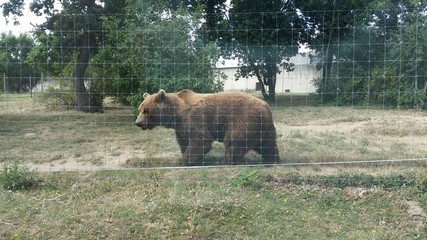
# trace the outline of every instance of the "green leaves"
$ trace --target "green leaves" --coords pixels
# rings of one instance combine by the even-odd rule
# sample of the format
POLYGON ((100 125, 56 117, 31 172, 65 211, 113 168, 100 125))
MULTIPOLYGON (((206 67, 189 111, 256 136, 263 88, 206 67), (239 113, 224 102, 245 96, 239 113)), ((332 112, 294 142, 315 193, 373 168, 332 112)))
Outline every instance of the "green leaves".
POLYGON ((314 81, 317 91, 321 95, 324 102, 330 102, 339 105, 377 105, 388 107, 420 107, 426 100, 426 94, 423 88, 426 83, 427 68, 424 59, 426 59, 425 42, 427 42, 426 27, 424 23, 427 19, 425 15, 421 14, 426 6, 425 2, 416 6, 411 2, 388 3, 384 5, 384 1, 367 2, 357 0, 338 2, 332 1, 319 5, 313 2, 302 1, 298 3, 309 23, 307 39, 310 47, 315 50, 323 68, 323 73, 322 77, 314 81))
POLYGON ((293 68, 284 61, 285 60, 297 54, 299 38, 303 30, 301 19, 293 5, 287 2, 279 1, 232 1, 228 16, 221 21, 218 21, 216 31, 207 31, 208 38, 214 40, 220 46, 221 54, 224 58, 237 59, 241 61, 241 67, 239 73, 236 78, 252 76, 256 76, 262 85, 263 94, 266 99, 274 99, 276 79, 276 76, 279 71, 278 65, 283 64, 289 71, 293 68), (264 85, 268 86, 269 94, 266 94, 264 85))
POLYGON ((35 179, 33 178, 32 173, 28 171, 26 167, 19 165, 19 161, 15 161, 10 164, 4 164, 2 169, 0 171, 0 184, 2 185, 3 189, 12 191, 25 190, 31 188, 35 183, 35 179))
MULTIPOLYGON (((3 72, 6 78, 5 81, 6 85, 6 89, 1 89, 7 92, 19 92, 28 90, 30 87, 30 78, 32 78, 33 83, 37 80, 40 75, 40 73, 34 69, 28 60, 30 55, 31 50, 35 44, 32 38, 27 34, 21 34, 16 36, 11 33, 1 33, 0 38, 0 73, 3 79, 3 72)), ((1 84, 0 88, 4 88, 4 84, 1 84)))
POLYGON ((253 184, 257 178, 258 169, 248 169, 240 174, 237 178, 233 180, 233 185, 238 186, 245 186, 253 184))

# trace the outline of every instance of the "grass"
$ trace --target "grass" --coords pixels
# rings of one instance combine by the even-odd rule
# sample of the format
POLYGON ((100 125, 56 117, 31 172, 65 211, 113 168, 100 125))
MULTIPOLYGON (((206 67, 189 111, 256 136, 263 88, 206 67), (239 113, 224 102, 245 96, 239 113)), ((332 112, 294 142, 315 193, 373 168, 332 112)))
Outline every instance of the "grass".
POLYGON ((422 239, 426 237, 427 229, 424 224, 419 228, 420 222, 408 215, 405 200, 414 198, 420 203, 427 204, 427 195, 417 191, 417 181, 420 176, 418 172, 392 173, 386 176, 377 176, 349 172, 337 178, 350 181, 337 181, 336 175, 310 174, 301 169, 265 168, 228 168, 222 169, 188 170, 113 171, 90 173, 39 173, 37 177, 39 182, 36 188, 18 193, 4 191, 0 191, 0 200, 2 204, 0 211, 0 238, 25 239, 29 238, 42 239, 56 238, 69 239, 252 239, 373 239, 422 239))
MULTIPOLYGON (((0 239, 240 239, 427 239, 427 229, 425 222, 427 207, 426 161, 419 162, 352 165, 252 168, 248 167, 127 171, 61 172, 32 172, 31 188, 10 191, 4 187, 0 188, 0 239)), ((133 126, 134 116, 130 108, 108 105, 104 114, 84 114, 72 111, 47 111, 27 96, 17 95, 0 95, 0 165, 5 166, 18 162, 34 169, 47 170, 98 170, 102 168, 167 167, 179 165, 180 154, 172 131, 162 128, 143 132, 133 126)), ((427 146, 426 112, 344 107, 317 107, 314 96, 287 95, 279 97, 272 109, 278 133, 278 144, 285 163, 320 162, 379 159, 425 158, 427 146)), ((204 160, 204 165, 222 165, 223 145, 215 143, 214 148, 204 160)))
MULTIPOLYGON (((0 155, 0 162, 10 162, 17 160, 28 164, 32 167, 46 170, 70 168, 84 170, 103 168, 142 167, 167 167, 180 165, 180 153, 173 131, 160 128, 150 131, 141 131, 133 125, 134 118, 133 109, 108 103, 104 114, 86 114, 73 111, 49 111, 27 95, 0 95, 0 150, 7 153, 0 155)), ((282 160, 287 163, 350 161, 392 159, 427 158, 427 128, 421 127, 427 124, 427 112, 408 110, 385 110, 372 108, 338 107, 317 107, 315 95, 289 95, 278 95, 278 101, 272 104, 272 109, 278 134, 278 143, 282 160)), ((216 142, 213 149, 201 164, 206 165, 222 165, 224 148, 216 142)), ((248 156, 248 163, 259 161, 256 157, 248 156)))
POLYGON ((427 124, 427 114, 421 111, 399 110, 388 110, 342 107, 295 107, 287 109, 277 107, 273 111, 279 136, 278 143, 286 154, 282 154, 282 158, 287 162, 318 162, 392 159, 425 158, 427 154, 427 130, 421 126, 427 124))

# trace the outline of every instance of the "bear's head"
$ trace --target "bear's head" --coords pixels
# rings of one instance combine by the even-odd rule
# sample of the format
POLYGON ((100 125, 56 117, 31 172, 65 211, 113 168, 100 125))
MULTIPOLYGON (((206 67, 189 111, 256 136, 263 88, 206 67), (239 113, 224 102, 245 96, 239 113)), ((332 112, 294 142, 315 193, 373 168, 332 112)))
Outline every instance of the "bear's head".
POLYGON ((138 108, 139 114, 135 123, 139 127, 143 130, 152 129, 157 126, 162 126, 170 128, 173 128, 176 123, 176 111, 174 101, 174 96, 171 96, 161 89, 158 93, 151 95, 145 92, 143 96, 144 99, 138 108))

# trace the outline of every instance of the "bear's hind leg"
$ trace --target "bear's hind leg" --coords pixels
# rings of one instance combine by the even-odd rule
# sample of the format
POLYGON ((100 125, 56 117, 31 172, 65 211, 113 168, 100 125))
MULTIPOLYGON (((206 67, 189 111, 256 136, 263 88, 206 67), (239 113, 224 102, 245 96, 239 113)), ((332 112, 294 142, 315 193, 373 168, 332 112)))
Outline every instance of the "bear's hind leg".
POLYGON ((199 165, 201 160, 205 155, 207 153, 211 150, 212 146, 212 141, 202 141, 204 142, 198 141, 193 141, 190 141, 182 157, 183 165, 190 166, 199 165))
POLYGON ((232 140, 230 141, 226 141, 224 142, 225 148, 225 163, 227 164, 236 165, 241 164, 245 164, 244 157, 248 150, 248 149, 245 145, 245 141, 243 140, 232 140))
POLYGON ((264 164, 276 164, 280 162, 280 158, 279 156, 277 144, 275 140, 263 140, 262 147, 261 145, 260 153, 262 157, 263 161, 261 162, 264 164))
POLYGON ((187 138, 181 137, 180 138, 177 134, 177 141, 180 147, 181 153, 182 154, 184 154, 188 146, 188 142, 189 142, 187 138))

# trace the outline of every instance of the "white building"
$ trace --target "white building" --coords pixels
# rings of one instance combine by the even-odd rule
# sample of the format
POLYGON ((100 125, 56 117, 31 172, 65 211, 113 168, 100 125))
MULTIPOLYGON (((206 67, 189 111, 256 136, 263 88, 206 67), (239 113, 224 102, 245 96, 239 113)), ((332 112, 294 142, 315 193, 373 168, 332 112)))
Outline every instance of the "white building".
MULTIPOLYGON (((311 58, 308 54, 298 54, 291 58, 290 62, 294 64, 294 71, 288 72, 284 71, 282 66, 280 67, 281 73, 277 74, 276 93, 286 92, 297 93, 311 93, 315 92, 315 88, 312 82, 313 79, 321 77, 321 70, 317 70, 316 67, 317 62, 311 58)), ((236 63, 232 61, 227 61, 223 64, 217 64, 217 69, 228 78, 224 81, 224 90, 227 91, 235 90, 240 91, 255 91, 256 85, 258 82, 256 76, 245 78, 240 78, 237 82, 235 75, 237 73, 238 67, 236 63)))

